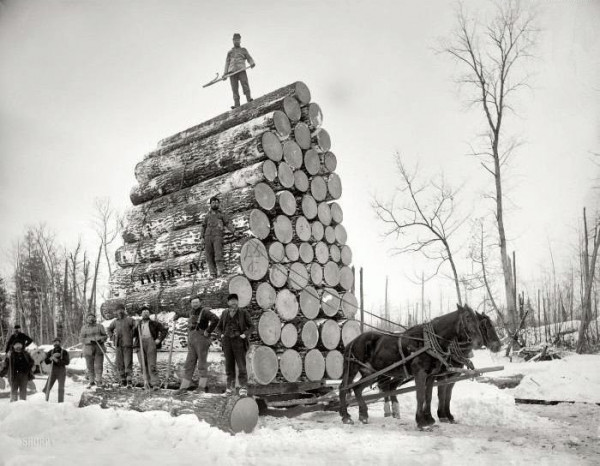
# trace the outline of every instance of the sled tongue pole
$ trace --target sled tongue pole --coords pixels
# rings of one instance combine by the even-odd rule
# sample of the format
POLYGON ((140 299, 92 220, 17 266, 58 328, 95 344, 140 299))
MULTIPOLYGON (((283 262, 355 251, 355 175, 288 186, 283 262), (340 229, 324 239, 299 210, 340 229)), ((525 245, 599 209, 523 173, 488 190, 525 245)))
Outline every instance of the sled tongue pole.
POLYGON ((211 81, 201 87, 205 88, 217 83, 218 82, 226 79, 227 78, 240 73, 246 70, 252 66, 248 65, 242 69, 229 73, 226 74, 221 77, 219 77, 219 73, 217 73, 216 77, 211 81))

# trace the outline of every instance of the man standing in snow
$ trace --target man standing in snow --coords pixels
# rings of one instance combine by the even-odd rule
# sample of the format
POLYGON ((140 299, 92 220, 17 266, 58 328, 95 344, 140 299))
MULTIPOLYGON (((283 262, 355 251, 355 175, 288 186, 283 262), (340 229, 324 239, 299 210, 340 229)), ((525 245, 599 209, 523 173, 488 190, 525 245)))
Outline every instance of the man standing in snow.
POLYGON ((205 256, 209 269, 212 278, 222 275, 224 270, 223 251, 223 238, 225 228, 233 233, 233 226, 228 216, 220 210, 220 201, 217 196, 213 196, 210 200, 210 210, 205 216, 201 223, 200 230, 200 239, 204 241, 205 256))
POLYGON ((125 305, 121 304, 117 308, 117 318, 112 322, 108 328, 108 335, 112 338, 115 345, 116 357, 116 365, 122 385, 126 385, 128 388, 132 386, 133 362, 133 341, 136 324, 132 317, 126 315, 125 305))
POLYGON ((18 398, 25 401, 27 397, 27 388, 28 382, 34 378, 32 372, 34 362, 30 355, 24 350, 24 346, 21 341, 17 341, 12 345, 10 353, 4 360, 4 365, 0 373, 0 377, 4 377, 8 375, 11 392, 10 401, 15 402, 18 398))
POLYGON ((247 60, 251 68, 254 68, 255 63, 246 48, 241 47, 241 36, 238 32, 233 35, 233 41, 234 47, 228 52, 223 75, 223 79, 226 79, 226 75, 238 71, 238 73, 234 74, 229 77, 234 99, 234 105, 232 109, 240 106, 239 83, 241 83, 244 94, 248 102, 252 101, 247 74, 245 70, 247 60))
POLYGON ((24 349, 25 348, 30 345, 33 341, 29 336, 21 332, 21 327, 18 323, 14 327, 14 333, 10 337, 7 343, 6 348, 6 353, 8 353, 14 344, 14 343, 18 342, 22 343, 24 349))
POLYGON ((61 347, 61 339, 57 337, 53 340, 53 348, 47 353, 45 363, 53 365, 44 390, 47 400, 55 381, 58 381, 58 403, 64 402, 64 391, 66 376, 66 367, 70 362, 70 358, 68 352, 61 347))
POLYGON ((233 393, 235 387, 236 375, 236 365, 240 387, 239 394, 243 396, 247 395, 247 388, 246 353, 249 347, 248 340, 254 328, 253 324, 247 311, 238 307, 238 298, 237 294, 229 294, 228 299, 228 309, 223 312, 217 326, 216 331, 220 334, 222 341, 222 346, 225 358, 225 365, 227 381, 227 394, 233 393))
POLYGON ((133 343, 134 350, 138 353, 138 359, 141 367, 142 361, 146 364, 142 370, 145 376, 145 382, 148 382, 154 390, 158 390, 160 386, 160 381, 158 375, 156 366, 157 362, 157 350, 161 348, 162 342, 167 335, 168 331, 161 323, 155 320, 150 320, 150 312, 148 304, 142 307, 142 318, 138 323, 134 332, 133 343), (143 356, 139 350, 141 346, 143 356))
POLYGON ((107 335, 103 325, 96 323, 96 317, 94 313, 89 313, 86 317, 86 322, 80 332, 80 341, 83 346, 83 353, 86 363, 89 384, 87 388, 95 387, 98 382, 98 386, 102 386, 102 380, 104 356, 105 350, 104 343, 107 339, 107 335))
POLYGON ((201 308, 199 296, 195 296, 191 301, 192 312, 189 320, 188 347, 188 351, 184 367, 184 375, 181 382, 180 389, 180 393, 184 392, 190 385, 196 365, 197 365, 199 373, 198 391, 205 391, 208 379, 207 364, 208 351, 211 343, 210 336, 213 331, 219 322, 219 318, 206 307, 201 308))

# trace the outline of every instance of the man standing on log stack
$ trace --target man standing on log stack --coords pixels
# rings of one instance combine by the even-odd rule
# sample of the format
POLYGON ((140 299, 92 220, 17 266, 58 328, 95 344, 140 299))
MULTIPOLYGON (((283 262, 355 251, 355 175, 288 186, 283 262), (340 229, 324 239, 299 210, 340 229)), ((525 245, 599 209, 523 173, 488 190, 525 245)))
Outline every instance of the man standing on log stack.
POLYGON ((204 242, 205 257, 208 265, 211 277, 215 278, 223 274, 224 269, 223 250, 223 237, 225 228, 233 234, 233 226, 228 216, 220 210, 220 201, 217 196, 213 196, 210 200, 210 210, 205 216, 201 224, 200 231, 200 237, 204 242))
POLYGON ((155 320, 150 320, 150 311, 148 305, 142 305, 142 319, 138 322, 133 339, 133 345, 134 349, 138 354, 138 359, 141 367, 143 360, 146 367, 141 369, 146 378, 145 383, 147 381, 154 390, 160 389, 160 382, 157 370, 157 350, 161 348, 162 342, 169 332, 161 323, 155 320), (139 353, 140 346, 143 352, 143 356, 139 353))
POLYGON ((249 347, 249 338, 254 328, 253 324, 247 311, 238 307, 238 298, 237 294, 228 294, 228 309, 223 312, 217 326, 216 331, 220 334, 222 341, 222 346, 225 358, 225 363, 227 382, 226 394, 232 394, 235 388, 236 374, 236 365, 238 374, 237 375, 240 386, 239 394, 244 397, 247 393, 247 384, 246 353, 249 347))
POLYGON ((252 101, 248 79, 245 69, 246 67, 245 62, 247 60, 251 68, 254 68, 255 63, 246 48, 241 47, 241 36, 238 32, 233 35, 233 41, 234 47, 228 52, 223 75, 223 81, 229 73, 229 76, 234 99, 234 106, 230 107, 233 109, 240 106, 239 83, 241 82, 244 94, 248 102, 252 101))
POLYGON ((117 317, 110 325, 108 329, 108 334, 114 340, 116 355, 116 364, 122 386, 132 387, 133 361, 133 339, 136 326, 135 321, 131 317, 126 315, 125 305, 119 304, 117 308, 117 317))
POLYGON ((58 403, 64 402, 64 391, 66 376, 66 366, 69 365, 70 361, 69 353, 61 347, 61 339, 57 337, 53 340, 53 347, 46 355, 45 363, 52 365, 51 373, 48 377, 44 391, 46 394, 46 398, 48 401, 49 394, 55 382, 58 381, 58 403))
POLYGON ((210 336, 220 320, 211 310, 205 307, 201 308, 200 303, 200 298, 197 296, 191 299, 192 310, 188 325, 189 329, 188 338, 188 351, 184 367, 184 373, 179 390, 179 394, 185 392, 190 386, 196 365, 198 366, 199 376, 197 392, 205 391, 208 379, 207 362, 208 353, 211 342, 210 336))
POLYGON ((6 348, 6 353, 8 353, 14 344, 14 343, 18 342, 22 343, 23 347, 25 348, 30 345, 34 341, 30 337, 21 331, 21 327, 18 323, 14 327, 14 333, 10 337, 7 343, 6 348))
POLYGON ((89 384, 86 388, 91 388, 95 386, 97 381, 98 386, 102 386, 103 367, 105 350, 104 343, 108 338, 103 325, 96 322, 96 317, 94 313, 89 313, 86 318, 86 322, 80 332, 80 341, 83 346, 83 355, 85 358, 89 384))

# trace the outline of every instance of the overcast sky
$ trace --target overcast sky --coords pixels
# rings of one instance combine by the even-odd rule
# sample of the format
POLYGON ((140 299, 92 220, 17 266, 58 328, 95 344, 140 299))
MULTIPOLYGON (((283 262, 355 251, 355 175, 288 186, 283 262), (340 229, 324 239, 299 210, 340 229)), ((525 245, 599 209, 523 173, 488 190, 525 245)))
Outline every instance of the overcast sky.
MULTIPOLYGON (((398 150, 409 164, 419 163, 425 175, 443 171, 453 184, 466 183, 461 205, 473 218, 488 213, 493 206, 480 195, 492 182, 475 159, 466 155, 481 126, 478 110, 468 110, 454 81, 458 71, 447 57, 433 52, 440 38, 448 37, 454 25, 454 3, 446 1, 213 1, 82 1, 24 0, 6 2, 0 13, 0 233, 1 273, 8 278, 10 270, 5 253, 29 225, 43 221, 56 231, 60 241, 72 246, 80 235, 96 248, 90 225, 94 198, 108 196, 119 209, 128 209, 135 164, 163 138, 228 110, 232 100, 228 83, 202 88, 221 69, 234 32, 238 32, 258 65, 248 73, 253 96, 259 96, 297 80, 305 81, 324 114, 324 126, 330 133, 344 190, 341 202, 356 266, 365 266, 367 305, 377 307, 383 299, 385 276, 390 275, 390 299, 396 306, 420 299, 420 290, 405 278, 422 272, 423 262, 408 256, 390 257, 391 242, 381 240, 382 226, 376 222, 371 205, 373 195, 388 199, 397 184, 393 155, 398 150)), ((555 259, 572 256, 581 208, 592 201, 591 187, 597 171, 590 152, 600 152, 600 1, 524 2, 538 9, 541 33, 531 90, 520 95, 517 116, 509 116, 508 128, 527 141, 514 158, 505 178, 510 207, 507 218, 510 251, 517 250, 520 277, 533 279, 549 266, 549 243, 554 249, 555 259)), ((484 14, 492 3, 467 1, 466 8, 484 14)), ((432 282, 427 295, 437 306, 439 293, 432 282)), ((470 235, 466 227, 460 238, 470 235)))

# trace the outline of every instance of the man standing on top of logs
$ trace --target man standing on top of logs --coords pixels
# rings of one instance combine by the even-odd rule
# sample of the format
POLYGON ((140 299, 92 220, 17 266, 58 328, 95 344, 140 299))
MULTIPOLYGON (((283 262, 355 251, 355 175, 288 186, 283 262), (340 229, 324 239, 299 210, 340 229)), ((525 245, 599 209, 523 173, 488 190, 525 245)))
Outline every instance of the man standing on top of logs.
POLYGON ((199 296, 196 296, 191 299, 191 305, 192 309, 188 324, 189 331, 188 336, 188 351, 184 367, 184 373, 179 390, 180 393, 185 392, 190 386, 196 365, 198 366, 199 376, 197 392, 205 391, 208 379, 207 364, 208 351, 211 343, 210 336, 213 331, 217 326, 219 319, 210 309, 205 307, 201 308, 199 296))
POLYGON ((53 341, 53 347, 46 355, 45 364, 52 364, 51 372, 47 380, 44 390, 47 399, 49 398, 49 394, 55 382, 58 381, 58 403, 64 402, 64 391, 66 376, 66 366, 69 365, 70 361, 69 353, 61 347, 61 339, 57 337, 53 341))
POLYGON ((254 68, 255 63, 246 48, 241 47, 241 36, 238 32, 233 35, 233 41, 234 47, 228 52, 223 75, 223 80, 227 78, 227 74, 236 73, 229 76, 234 99, 234 106, 230 107, 233 109, 240 106, 239 83, 241 82, 243 91, 248 103, 252 101, 248 79, 245 69, 246 67, 245 62, 247 60, 251 68, 254 68))
POLYGON ((201 223, 200 232, 200 236, 204 243, 205 256, 209 269, 211 277, 214 278, 223 274, 224 267, 223 254, 223 240, 224 230, 226 229, 233 233, 233 226, 228 216, 220 210, 220 201, 217 196, 213 196, 210 200, 210 209, 201 223))
POLYGON ((222 341, 222 346, 225 358, 225 365, 227 381, 227 394, 232 394, 235 387, 237 365, 238 379, 240 386, 239 395, 244 396, 248 393, 246 387, 247 383, 246 354, 249 347, 249 338, 254 328, 254 326, 247 311, 238 307, 238 298, 237 294, 228 294, 228 309, 224 310, 217 326, 216 331, 220 334, 222 341))
POLYGON ((116 355, 116 364, 122 386, 132 387, 133 361, 133 339, 136 326, 135 321, 131 317, 126 315, 125 307, 122 303, 117 306, 117 317, 110 325, 108 329, 108 335, 114 340, 116 355))
POLYGON ((14 327, 14 333, 10 337, 7 343, 6 348, 6 353, 8 353, 12 347, 17 341, 22 343, 23 347, 25 348, 34 341, 30 337, 21 331, 21 326, 17 323, 14 327))
POLYGON ((103 367, 105 350, 104 343, 108 338, 103 325, 96 322, 96 317, 94 313, 89 313, 86 317, 86 322, 80 332, 80 341, 83 346, 83 354, 86 362, 89 385, 85 388, 91 388, 95 386, 97 381, 98 386, 102 386, 103 367))
POLYGON ((134 349, 138 355, 138 359, 141 367, 143 360, 146 366, 141 368, 146 380, 154 390, 158 390, 160 386, 160 382, 157 371, 157 350, 161 348, 162 342, 169 332, 161 323, 155 320, 150 320, 150 316, 149 305, 146 304, 142 306, 142 319, 138 322, 133 339, 133 345, 134 349), (138 350, 142 347, 143 355, 138 350))

